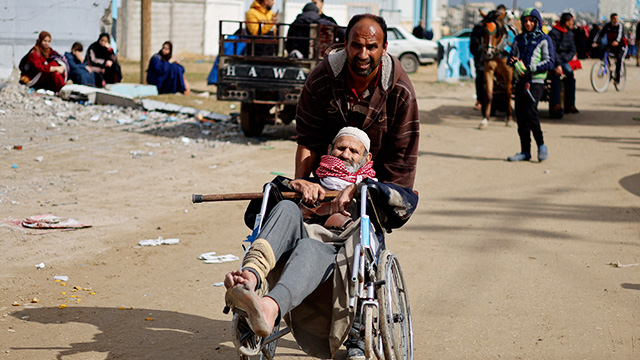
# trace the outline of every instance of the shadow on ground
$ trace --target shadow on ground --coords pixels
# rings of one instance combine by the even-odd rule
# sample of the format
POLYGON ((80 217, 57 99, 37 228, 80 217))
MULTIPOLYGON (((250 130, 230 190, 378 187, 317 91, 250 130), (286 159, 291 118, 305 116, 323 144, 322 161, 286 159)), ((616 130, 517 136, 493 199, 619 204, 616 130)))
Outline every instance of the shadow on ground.
MULTIPOLYGON (((536 219, 540 222, 544 219, 551 219, 589 223, 610 222, 625 224, 637 221, 638 215, 627 206, 602 206, 596 205, 586 206, 582 204, 571 205, 555 204, 550 204, 540 199, 508 199, 476 197, 478 198, 447 198, 442 200, 453 203, 464 204, 464 210, 453 210, 427 211, 427 216, 435 215, 460 219, 458 226, 443 226, 409 223, 402 228, 427 232, 446 231, 464 231, 485 232, 493 235, 500 233, 509 237, 516 236, 522 237, 527 236, 560 240, 576 239, 574 235, 565 231, 554 231, 549 229, 521 227, 520 219, 536 219), (505 220, 499 222, 499 228, 489 226, 482 229, 468 226, 468 222, 463 219, 475 219, 483 217, 490 213, 492 218, 505 220), (526 201, 526 207, 522 206, 526 201), (509 226, 504 224, 514 224, 509 226)), ((575 189, 553 188, 539 195, 552 195, 559 192, 566 192, 575 191, 575 189)), ((630 242, 626 245, 640 246, 637 242, 630 242)))
MULTIPOLYGON (((623 104, 619 106, 617 111, 582 111, 578 114, 567 114, 561 119, 550 119, 548 108, 548 103, 540 103, 539 108, 539 116, 542 123, 569 124, 593 126, 605 126, 638 125, 640 128, 640 120, 633 120, 638 118, 638 104, 623 104)), ((477 126, 482 117, 481 112, 473 109, 471 105, 467 106, 444 105, 436 108, 430 111, 419 111, 420 124, 436 125, 444 123, 447 118, 455 117, 464 120, 470 120, 469 125, 477 126)), ((495 115, 490 118, 491 123, 503 125, 506 117, 506 112, 498 111, 495 115)))
POLYGON ((640 157, 640 137, 616 137, 594 136, 565 136, 562 138, 579 139, 590 140, 602 143, 615 144, 621 145, 619 149, 632 151, 628 156, 640 157))
POLYGON ((506 157, 499 158, 493 157, 473 156, 454 154, 423 151, 419 151, 419 156, 432 156, 445 158, 462 159, 468 160, 491 161, 499 161, 503 162, 507 161, 506 157))
MULTIPOLYGON (((42 308, 26 309, 10 314, 16 318, 47 325, 54 325, 60 330, 60 324, 79 323, 94 325, 98 330, 91 341, 65 344, 55 347, 44 347, 37 344, 27 347, 11 347, 12 354, 17 355, 24 351, 30 351, 57 350, 57 359, 94 352, 107 353, 109 359, 237 359, 236 351, 231 342, 229 322, 211 319, 194 315, 162 310, 144 309, 121 310, 117 308, 83 307, 70 307, 61 309, 57 308, 42 308)), ((297 343, 282 338, 278 343, 279 352, 287 352, 287 348, 297 349, 297 343)))
POLYGON ((623 178, 619 181, 620 185, 626 190, 632 194, 636 196, 640 197, 640 173, 630 175, 623 178))

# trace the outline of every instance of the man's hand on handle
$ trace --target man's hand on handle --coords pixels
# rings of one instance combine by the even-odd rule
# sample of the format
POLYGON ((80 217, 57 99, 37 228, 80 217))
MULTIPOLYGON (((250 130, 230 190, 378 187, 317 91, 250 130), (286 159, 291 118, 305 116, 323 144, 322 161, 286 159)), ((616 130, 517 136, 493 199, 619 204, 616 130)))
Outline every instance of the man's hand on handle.
POLYGON ((322 201, 324 199, 326 192, 320 184, 315 183, 302 179, 295 179, 289 183, 292 188, 297 192, 302 193, 302 202, 307 205, 311 206, 315 205, 318 201, 322 201))

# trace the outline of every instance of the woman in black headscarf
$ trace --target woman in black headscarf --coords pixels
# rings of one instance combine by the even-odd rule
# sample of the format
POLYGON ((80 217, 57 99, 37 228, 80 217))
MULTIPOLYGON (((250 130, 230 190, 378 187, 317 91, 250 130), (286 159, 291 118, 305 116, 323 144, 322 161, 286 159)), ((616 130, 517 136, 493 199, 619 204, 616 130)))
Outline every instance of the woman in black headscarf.
POLYGON ((165 41, 161 50, 150 59, 149 65, 147 71, 147 83, 156 85, 160 94, 169 93, 175 93, 180 92, 186 94, 190 94, 189 84, 184 75, 185 71, 184 67, 180 64, 179 60, 172 56, 173 44, 169 41, 165 41))
POLYGON ((122 76, 120 66, 117 61, 117 57, 110 45, 110 36, 106 33, 102 33, 97 41, 90 45, 87 50, 87 54, 85 60, 95 75, 95 82, 97 87, 102 87, 106 84, 111 84, 120 82, 122 80, 122 76))

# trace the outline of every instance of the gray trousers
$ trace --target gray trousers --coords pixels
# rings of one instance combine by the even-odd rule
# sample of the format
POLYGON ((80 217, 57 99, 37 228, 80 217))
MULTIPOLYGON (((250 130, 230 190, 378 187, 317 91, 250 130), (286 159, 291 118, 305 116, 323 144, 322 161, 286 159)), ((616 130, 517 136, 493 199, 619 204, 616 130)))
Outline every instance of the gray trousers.
POLYGON ((296 307, 321 284, 330 278, 333 273, 335 258, 338 251, 337 247, 308 237, 300 210, 296 204, 291 201, 285 200, 280 202, 274 207, 263 225, 258 237, 267 240, 271 246, 277 263, 286 262, 280 278, 267 295, 276 301, 280 308, 280 313, 283 315, 296 307))

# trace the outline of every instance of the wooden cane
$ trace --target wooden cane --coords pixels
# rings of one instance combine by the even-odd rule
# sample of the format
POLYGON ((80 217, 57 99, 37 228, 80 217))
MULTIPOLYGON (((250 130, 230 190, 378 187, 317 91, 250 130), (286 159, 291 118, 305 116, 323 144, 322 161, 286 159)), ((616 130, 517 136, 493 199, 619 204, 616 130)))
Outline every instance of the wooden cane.
MULTIPOLYGON (((259 192, 254 192, 252 193, 242 193, 220 194, 209 194, 211 195, 193 194, 192 197, 192 202, 195 203, 225 201, 250 200, 258 199, 262 199, 265 193, 259 192)), ((302 194, 297 192, 282 192, 283 199, 298 199, 302 197, 302 194)), ((325 198, 333 198, 338 197, 339 191, 327 191, 325 194, 325 198)))

